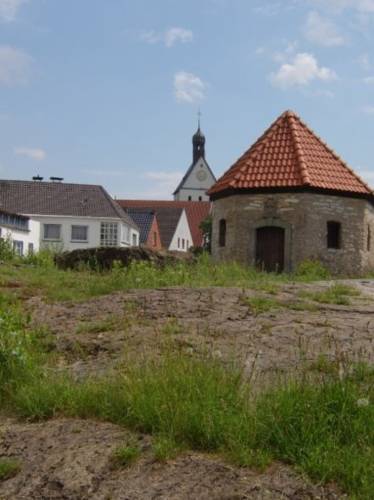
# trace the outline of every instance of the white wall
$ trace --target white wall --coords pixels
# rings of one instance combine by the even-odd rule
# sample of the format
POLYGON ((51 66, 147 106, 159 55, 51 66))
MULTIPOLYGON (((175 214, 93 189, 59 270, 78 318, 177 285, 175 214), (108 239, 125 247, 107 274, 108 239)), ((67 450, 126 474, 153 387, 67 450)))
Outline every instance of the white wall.
POLYGON ((180 201, 188 201, 191 195, 191 201, 199 201, 199 197, 201 197, 203 201, 209 201, 209 197, 206 195, 206 191, 210 189, 215 182, 215 180, 206 162, 203 158, 200 158, 191 171, 181 188, 175 196, 175 200, 180 201))
POLYGON ((193 246, 193 242, 192 237, 185 210, 183 210, 175 232, 170 245, 169 248, 170 251, 181 251, 188 252, 189 247, 193 246), (184 249, 182 243, 184 239, 184 249), (179 246, 177 245, 179 241, 179 246))
POLYGON ((33 218, 40 223, 40 247, 54 247, 59 250, 69 251, 77 249, 91 248, 100 246, 100 232, 101 222, 115 223, 118 224, 118 246, 132 246, 132 239, 134 234, 137 236, 137 245, 139 241, 139 232, 118 219, 81 217, 49 216, 34 215, 33 218), (57 241, 47 240, 44 239, 44 224, 57 224, 61 225, 61 240, 57 241), (74 225, 88 226, 88 240, 85 242, 72 241, 71 234, 73 224, 74 225), (126 231, 128 226, 129 232, 126 231))
POLYGON ((29 243, 33 244, 33 251, 36 252, 39 250, 40 232, 40 225, 38 221, 30 219, 29 222, 29 231, 24 231, 4 226, 0 224, 1 232, 1 237, 5 239, 9 239, 12 241, 23 241, 23 254, 25 257, 28 253, 29 243))

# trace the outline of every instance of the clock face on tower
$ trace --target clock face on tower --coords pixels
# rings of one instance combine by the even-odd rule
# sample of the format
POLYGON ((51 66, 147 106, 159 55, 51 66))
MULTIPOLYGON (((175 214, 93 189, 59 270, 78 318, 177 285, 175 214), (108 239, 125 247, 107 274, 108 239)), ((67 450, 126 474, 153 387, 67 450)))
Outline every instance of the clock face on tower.
POLYGON ((207 175, 205 171, 203 170, 199 170, 196 174, 197 179, 201 182, 205 181, 207 177, 207 175))

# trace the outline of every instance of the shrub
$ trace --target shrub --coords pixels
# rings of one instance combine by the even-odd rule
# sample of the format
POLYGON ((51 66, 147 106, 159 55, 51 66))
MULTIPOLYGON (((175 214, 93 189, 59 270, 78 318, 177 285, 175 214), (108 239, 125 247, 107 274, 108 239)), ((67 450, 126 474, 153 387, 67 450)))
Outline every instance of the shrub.
POLYGON ((12 244, 12 242, 10 238, 1 238, 0 236, 0 260, 5 261, 9 261, 14 259, 15 255, 12 244))
POLYGON ((128 467, 138 459, 140 455, 140 450, 137 444, 132 445, 124 445, 119 447, 114 451, 113 456, 113 462, 116 467, 128 467))
POLYGON ((302 279, 307 281, 324 280, 328 279, 331 277, 330 273, 323 265, 320 261, 314 260, 306 260, 299 264, 295 274, 297 278, 302 279))

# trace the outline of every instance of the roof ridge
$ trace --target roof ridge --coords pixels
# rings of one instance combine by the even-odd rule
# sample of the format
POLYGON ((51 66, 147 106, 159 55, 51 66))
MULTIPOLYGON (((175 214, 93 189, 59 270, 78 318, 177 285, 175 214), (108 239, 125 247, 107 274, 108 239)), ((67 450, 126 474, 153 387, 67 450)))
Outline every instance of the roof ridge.
POLYGON ((312 184, 309 176, 307 164, 305 158, 301 145, 301 140, 298 134, 297 125, 297 121, 300 121, 299 117, 293 112, 288 111, 284 114, 287 121, 291 131, 291 137, 293 138, 296 155, 297 159, 299 163, 301 176, 303 184, 308 185, 312 184))
POLYGON ((319 136, 314 130, 299 117, 296 115, 298 120, 302 126, 314 136, 324 148, 350 172, 370 193, 374 193, 372 189, 354 170, 344 159, 319 136))

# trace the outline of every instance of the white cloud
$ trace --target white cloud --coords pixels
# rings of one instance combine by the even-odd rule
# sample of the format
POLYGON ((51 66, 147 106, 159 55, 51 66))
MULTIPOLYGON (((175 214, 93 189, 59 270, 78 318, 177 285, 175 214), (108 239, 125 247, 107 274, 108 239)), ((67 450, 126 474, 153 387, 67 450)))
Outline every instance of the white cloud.
POLYGON ((206 84, 197 76, 191 73, 182 71, 174 74, 174 90, 177 101, 182 102, 194 103, 200 101, 205 98, 205 94, 206 84))
POLYGON ((32 60, 32 59, 28 54, 21 50, 13 47, 2 45, 4 46, 0 46, 0 85, 5 85, 10 86, 18 84, 23 84, 28 81, 32 60))
POLYGON ((312 54, 304 53, 297 53, 292 62, 283 64, 277 72, 270 75, 270 79, 273 85, 285 89, 295 86, 304 86, 308 85, 315 80, 320 80, 326 82, 336 79, 337 77, 334 71, 326 67, 319 66, 317 59, 312 54))
MULTIPOLYGON (((151 193, 152 193, 151 197, 161 197, 166 198, 170 197, 177 187, 183 177, 183 173, 178 171, 170 172, 151 171, 145 173, 144 177, 149 180, 151 180, 153 185, 151 193)), ((145 197, 149 197, 149 193, 145 193, 145 197)))
POLYGON ((0 0, 0 20, 4 21, 5 22, 9 22, 13 21, 16 17, 19 10, 22 5, 28 1, 29 0, 0 0))
POLYGON ((362 112, 369 115, 374 115, 374 106, 369 105, 362 107, 362 112))
POLYGON ((370 59, 370 57, 366 52, 359 57, 357 61, 361 68, 366 71, 370 71, 371 67, 372 67, 370 59))
POLYGON ((304 29, 304 36, 312 43, 328 47, 339 46, 343 45, 345 41, 344 37, 339 32, 335 24, 331 21, 323 17, 317 12, 314 11, 309 13, 304 29))
POLYGON ((24 156, 34 160, 41 161, 45 159, 46 158, 46 154, 45 150, 37 148, 31 148, 19 147, 14 149, 14 153, 18 156, 24 156))
POLYGON ((374 76, 369 76, 371 77, 367 77, 363 79, 363 82, 370 85, 373 84, 374 84, 374 76))
POLYGON ((171 48, 177 43, 189 43, 193 41, 194 36, 192 31, 184 28, 178 27, 172 27, 162 33, 159 33, 153 30, 142 33, 140 37, 144 41, 149 44, 164 43, 166 47, 171 48))
POLYGON ((172 47, 176 42, 187 43, 192 42, 193 40, 193 35, 192 31, 184 29, 184 28, 175 27, 168 30, 165 34, 165 45, 168 47, 172 47))
POLYGON ((354 9, 362 13, 374 13, 374 0, 312 0, 312 3, 320 5, 322 7, 330 9, 335 11, 340 12, 347 9, 354 9))

